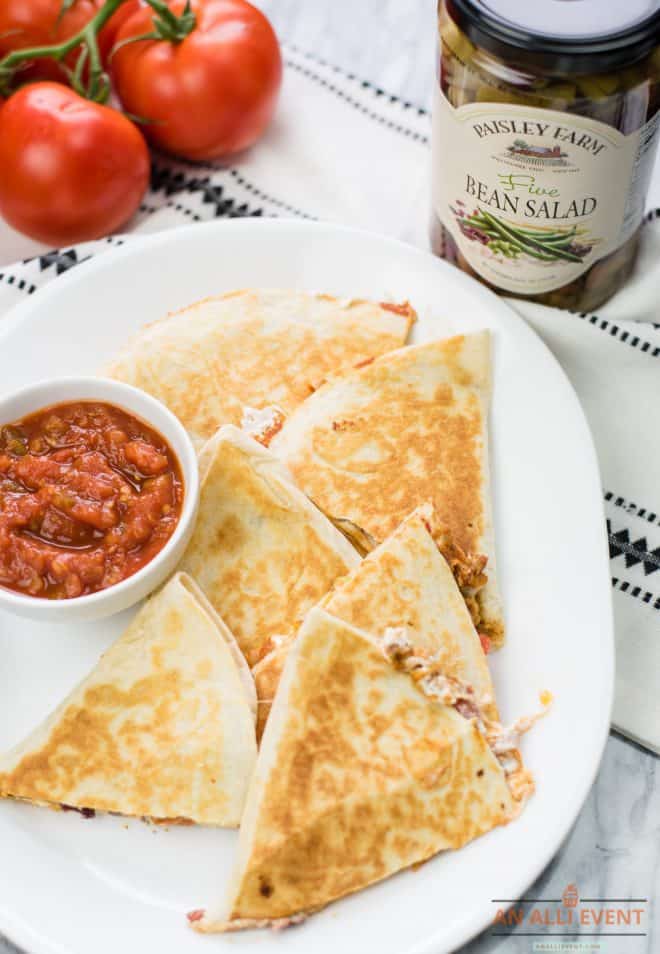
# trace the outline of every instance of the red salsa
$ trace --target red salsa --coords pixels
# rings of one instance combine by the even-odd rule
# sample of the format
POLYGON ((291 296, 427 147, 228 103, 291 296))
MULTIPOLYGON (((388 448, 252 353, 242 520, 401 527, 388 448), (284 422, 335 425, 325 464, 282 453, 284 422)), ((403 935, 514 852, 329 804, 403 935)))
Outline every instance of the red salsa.
POLYGON ((54 405, 0 428, 0 585, 24 594, 51 599, 66 599, 94 593, 126 579, 148 563, 165 546, 180 518, 183 496, 183 482, 178 460, 162 435, 128 412, 107 403, 84 401, 54 405))

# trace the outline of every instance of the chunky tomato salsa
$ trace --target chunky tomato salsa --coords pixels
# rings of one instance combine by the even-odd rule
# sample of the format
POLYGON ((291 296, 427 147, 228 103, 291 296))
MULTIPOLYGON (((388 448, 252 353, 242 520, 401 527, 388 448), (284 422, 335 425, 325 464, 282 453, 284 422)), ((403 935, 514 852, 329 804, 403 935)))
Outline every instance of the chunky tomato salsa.
POLYGON ((82 401, 51 406, 0 428, 0 585, 27 595, 54 599, 72 598, 102 590, 134 574, 162 549, 174 530, 181 514, 183 483, 178 460, 164 438, 145 423, 121 409, 106 403, 82 401))

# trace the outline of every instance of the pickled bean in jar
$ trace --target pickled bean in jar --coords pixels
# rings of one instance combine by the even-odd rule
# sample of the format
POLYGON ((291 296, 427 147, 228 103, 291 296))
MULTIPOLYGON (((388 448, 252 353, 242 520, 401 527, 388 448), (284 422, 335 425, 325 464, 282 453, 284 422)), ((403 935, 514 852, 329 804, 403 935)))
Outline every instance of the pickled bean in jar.
POLYGON ((433 213, 432 240, 433 250, 500 292, 582 312, 595 309, 623 285, 634 264, 647 193, 660 135, 660 0, 630 0, 620 5, 588 0, 441 0, 439 7, 439 56, 433 120, 433 213))

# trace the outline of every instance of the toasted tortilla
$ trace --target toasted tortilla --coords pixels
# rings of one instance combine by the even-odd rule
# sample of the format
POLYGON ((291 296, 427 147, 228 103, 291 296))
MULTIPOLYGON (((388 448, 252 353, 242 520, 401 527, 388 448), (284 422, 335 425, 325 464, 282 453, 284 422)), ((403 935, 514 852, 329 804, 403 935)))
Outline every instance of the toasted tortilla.
POLYGON ((0 759, 0 795, 53 807, 67 807, 227 827, 238 826, 256 756, 255 723, 256 700, 251 675, 226 625, 220 620, 192 580, 179 572, 141 608, 120 639, 103 655, 94 669, 29 737, 0 759))
POLYGON ((202 451, 203 473, 199 514, 194 533, 180 566, 193 576, 217 611, 228 624, 250 665, 254 665, 271 642, 295 634, 307 611, 327 592, 336 578, 356 566, 361 558, 349 542, 292 482, 278 460, 268 450, 233 426, 223 427, 202 451))
POLYGON ((269 717, 288 654, 296 636, 291 635, 279 645, 271 650, 253 667, 252 672, 258 700, 258 706, 256 728, 257 742, 260 743, 269 717))
POLYGON ((329 613, 358 628, 382 638, 389 631, 402 629, 417 653, 433 655, 445 675, 473 686, 481 707, 490 719, 499 719, 494 690, 484 651, 464 599, 448 565, 429 531, 433 521, 432 507, 426 504, 413 511, 389 537, 366 557, 351 573, 340 579, 320 603, 329 613))
MULTIPOLYGON (((445 675, 471 685, 482 709, 490 719, 499 719, 493 686, 483 649, 464 599, 449 567, 428 530, 433 521, 432 506, 424 505, 415 510, 392 534, 347 575, 339 579, 319 604, 333 615, 381 639, 387 631, 402 629, 417 652, 435 656, 445 675)), ((291 643, 287 642, 267 655, 253 670, 259 703, 257 737, 261 737, 291 643)))
POLYGON ((333 377, 296 410, 273 440, 269 447, 284 461, 299 486, 350 536, 352 525, 360 529, 360 542, 370 537, 381 543, 416 506, 430 500, 437 518, 434 536, 451 563, 464 571, 465 595, 473 595, 472 608, 478 628, 498 646, 504 638, 504 624, 496 576, 488 454, 488 412, 490 396, 490 339, 487 331, 397 350, 362 367, 333 377), (471 569, 480 554, 487 555, 486 578, 470 582, 471 569))
POLYGON ((216 912, 198 911, 189 916, 193 927, 203 932, 267 925, 281 925, 447 849, 457 849, 474 838, 512 819, 520 811, 502 768, 475 723, 428 695, 412 675, 397 668, 375 639, 317 607, 308 614, 286 662, 283 678, 263 739, 240 830, 238 859, 227 902, 216 912))
POLYGON ((355 364, 403 345, 416 314, 408 304, 399 306, 284 290, 244 290, 202 300, 143 328, 104 373, 138 387, 164 402, 178 417, 199 446, 222 425, 231 423, 240 426, 246 414, 275 404, 287 415, 333 370, 355 364))

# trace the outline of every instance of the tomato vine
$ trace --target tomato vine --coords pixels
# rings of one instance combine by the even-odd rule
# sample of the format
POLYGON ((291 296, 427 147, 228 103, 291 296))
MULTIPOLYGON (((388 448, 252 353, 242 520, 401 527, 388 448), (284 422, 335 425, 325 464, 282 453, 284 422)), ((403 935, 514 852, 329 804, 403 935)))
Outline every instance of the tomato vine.
MULTIPOLYGON (((80 95, 94 102, 107 103, 111 87, 110 79, 101 58, 98 42, 98 34, 118 9, 131 0, 105 0, 104 4, 82 29, 66 40, 56 44, 35 46, 12 51, 0 61, 0 97, 9 97, 16 87, 16 81, 25 65, 39 59, 49 58, 57 62, 65 72, 73 89, 80 95), (76 49, 80 49, 75 64, 72 68, 64 60, 76 49)), ((163 0, 144 0, 154 11, 152 31, 134 38, 135 40, 158 39, 176 43, 182 41, 196 26, 196 18, 188 0, 182 13, 177 16, 163 0)), ((72 0, 62 0, 62 14, 71 6, 72 0)))

